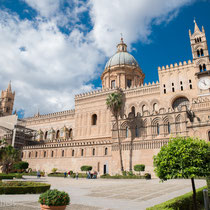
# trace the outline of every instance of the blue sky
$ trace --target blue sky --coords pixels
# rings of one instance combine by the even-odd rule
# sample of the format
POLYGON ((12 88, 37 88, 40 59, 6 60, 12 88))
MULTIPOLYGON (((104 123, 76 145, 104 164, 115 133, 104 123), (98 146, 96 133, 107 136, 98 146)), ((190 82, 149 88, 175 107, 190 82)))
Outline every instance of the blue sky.
POLYGON ((208 43, 210 42, 210 1, 178 0, 159 0, 155 1, 149 0, 138 1, 118 0, 113 1, 109 0, 88 0, 84 1, 76 0, 0 0, 0 75, 1 81, 0 88, 5 89, 10 79, 12 80, 12 87, 16 92, 15 109, 19 110, 20 116, 31 116, 37 112, 46 113, 74 108, 74 94, 90 91, 101 86, 100 76, 108 59, 116 50, 116 45, 120 39, 120 33, 123 33, 124 40, 127 44, 130 52, 137 60, 146 76, 145 82, 150 82, 158 80, 157 67, 185 61, 192 59, 189 37, 188 33, 189 29, 194 30, 194 16, 199 27, 204 26, 208 43))

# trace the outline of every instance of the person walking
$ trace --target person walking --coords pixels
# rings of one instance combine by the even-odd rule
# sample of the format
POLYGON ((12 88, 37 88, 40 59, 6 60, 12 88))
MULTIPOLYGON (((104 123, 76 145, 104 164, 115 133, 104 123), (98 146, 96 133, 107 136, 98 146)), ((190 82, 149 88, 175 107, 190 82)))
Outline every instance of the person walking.
POLYGON ((67 176, 67 172, 65 170, 64 174, 64 178, 68 177, 67 176))
POLYGON ((76 178, 78 181, 78 176, 79 176, 78 172, 76 172, 76 178))
POLYGON ((40 178, 41 176, 39 169, 37 172, 37 178, 40 178))

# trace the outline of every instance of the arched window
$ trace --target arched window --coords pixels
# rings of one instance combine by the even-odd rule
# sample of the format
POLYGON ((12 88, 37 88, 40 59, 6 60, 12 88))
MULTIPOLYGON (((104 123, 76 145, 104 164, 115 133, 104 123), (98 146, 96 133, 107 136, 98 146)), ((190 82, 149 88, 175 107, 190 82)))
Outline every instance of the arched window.
POLYGON ((201 56, 204 56, 203 49, 201 49, 200 52, 201 56))
POLYGON ((56 138, 60 138, 60 130, 57 130, 56 134, 56 138))
POLYGON ((131 109, 132 115, 133 113, 135 117, 135 107, 133 106, 132 105, 131 109))
POLYGON ((206 66, 207 65, 203 64, 203 71, 206 71, 206 66))
POLYGON ((74 150, 72 150, 72 156, 74 156, 74 150))
POLYGON ((36 159, 38 156, 38 152, 36 150, 35 155, 36 159))
POLYGON ((64 157, 64 150, 62 150, 62 157, 64 157))
POLYGON ((157 130, 156 131, 158 136, 160 134, 160 130, 159 123, 158 124, 157 122, 156 127, 157 130))
POLYGON ((129 130, 127 126, 126 128, 126 138, 128 138, 128 134, 129 130))
POLYGON ((153 106, 153 111, 157 111, 158 110, 158 106, 157 103, 154 103, 153 106))
POLYGON ((30 151, 28 157, 30 158, 31 157, 31 153, 30 151))
POLYGON ((23 152, 21 152, 21 158, 23 158, 23 152))
POLYGON ((72 138, 73 134, 72 128, 70 128, 69 131, 69 138, 72 138))
POLYGON ((139 130, 137 125, 135 128, 135 136, 138 137, 139 137, 139 130))
POLYGON ((200 52, 201 51, 197 50, 197 57, 200 57, 200 52))
POLYGON ((48 131, 46 131, 45 134, 45 140, 46 140, 48 135, 48 131))
POLYGON ((171 132, 171 128, 170 123, 169 121, 167 125, 168 131, 169 135, 171 132))
POLYGON ((92 153, 93 156, 95 156, 95 148, 93 148, 92 153))
POLYGON ((105 148, 104 153, 106 156, 108 153, 108 148, 105 148))
POLYGON ((81 149, 81 156, 85 155, 84 154, 84 149, 81 149))
POLYGON ((199 69, 201 73, 203 71, 202 66, 203 65, 199 65, 199 69))
POLYGON ((98 115, 94 114, 92 116, 92 125, 96 125, 97 123, 97 116, 98 115))
POLYGON ((143 105, 142 108, 142 112, 146 111, 146 105, 143 105))
POLYGON ((178 98, 173 102, 172 107, 173 109, 177 108, 180 112, 182 106, 184 105, 188 107, 187 108, 189 107, 189 100, 185 97, 182 97, 178 98))
POLYGON ((46 157, 46 151, 44 151, 44 157, 46 157))
POLYGON ((51 151, 51 157, 55 156, 54 155, 54 151, 51 151))

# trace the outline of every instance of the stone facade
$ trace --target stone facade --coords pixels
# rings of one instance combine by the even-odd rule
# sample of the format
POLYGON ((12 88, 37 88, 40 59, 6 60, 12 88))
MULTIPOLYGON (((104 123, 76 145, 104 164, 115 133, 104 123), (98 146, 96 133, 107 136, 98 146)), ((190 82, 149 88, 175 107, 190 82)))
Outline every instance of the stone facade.
POLYGON ((165 67, 158 67, 159 81, 151 84, 143 84, 144 74, 133 56, 128 53, 126 44, 121 40, 116 54, 110 58, 101 77, 102 81, 102 89, 87 93, 80 94, 75 96, 75 109, 44 115, 37 114, 33 117, 24 119, 20 125, 37 131, 35 138, 36 145, 26 146, 22 149, 23 160, 28 161, 32 169, 36 170, 38 169, 50 172, 52 168, 58 168, 59 171, 64 171, 71 170, 79 172, 82 165, 89 165, 93 166, 93 170, 98 171, 100 174, 107 173, 113 174, 120 173, 119 151, 117 139, 115 120, 106 106, 106 99, 109 94, 121 90, 124 95, 124 105, 121 118, 119 119, 120 135, 122 141, 123 161, 125 170, 131 170, 135 164, 146 164, 146 171, 153 174, 153 155, 157 154, 161 147, 166 144, 171 136, 181 135, 184 136, 194 136, 210 141, 210 63, 204 27, 201 32, 195 22, 195 29, 193 34, 189 32, 192 49, 193 59, 192 61, 176 63, 165 67))

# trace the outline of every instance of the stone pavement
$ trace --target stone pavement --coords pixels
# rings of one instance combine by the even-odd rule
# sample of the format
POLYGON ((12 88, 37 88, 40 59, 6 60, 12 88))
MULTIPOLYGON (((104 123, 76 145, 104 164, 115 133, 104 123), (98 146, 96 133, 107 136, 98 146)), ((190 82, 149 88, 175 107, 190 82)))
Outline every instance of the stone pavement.
MULTIPOLYGON (((67 210, 109 210, 113 209, 128 210, 143 210, 149 207, 163 202, 191 191, 191 180, 171 180, 161 183, 158 179, 146 180, 119 180, 101 179, 93 180, 81 179, 77 180, 69 178, 63 178, 45 177, 38 180, 36 177, 28 177, 24 176, 25 180, 30 181, 37 181, 49 183, 51 184, 51 189, 55 188, 59 190, 63 190, 69 193, 71 200, 71 204, 67 208, 67 210)), ((28 194, 26 195, 0 195, 0 210, 27 210, 40 209, 38 201, 37 203, 39 195, 28 194)), ((206 185, 206 180, 195 180, 196 188, 206 185)))

